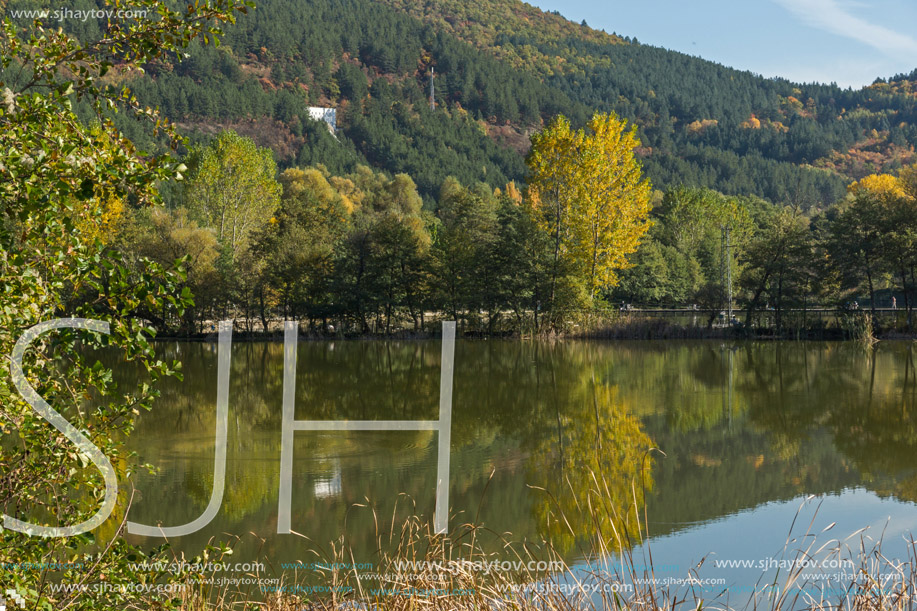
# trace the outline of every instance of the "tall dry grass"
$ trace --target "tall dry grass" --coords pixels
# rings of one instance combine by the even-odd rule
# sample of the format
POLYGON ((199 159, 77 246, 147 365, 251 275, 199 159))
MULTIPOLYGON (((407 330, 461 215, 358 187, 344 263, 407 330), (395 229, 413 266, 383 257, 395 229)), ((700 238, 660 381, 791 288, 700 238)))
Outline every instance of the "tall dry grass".
MULTIPOLYGON (((841 540, 832 538, 832 525, 818 533, 813 530, 818 509, 802 534, 795 531, 803 506, 792 523, 783 546, 784 558, 795 561, 792 569, 777 572, 770 581, 756 583, 754 595, 731 596, 729 588, 711 591, 689 582, 679 586, 660 586, 656 577, 645 506, 637 504, 639 481, 632 484, 632 502, 626 508, 612 505, 609 484, 600 475, 592 474, 592 487, 576 506, 595 528, 587 535, 573 532, 572 523, 582 523, 581 516, 556 516, 580 542, 579 555, 589 561, 571 567, 551 541, 514 541, 509 533, 496 533, 471 523, 460 524, 444 536, 431 531, 429 522, 415 515, 406 519, 379 516, 372 508, 376 526, 374 572, 382 578, 369 580, 366 573, 351 568, 281 574, 282 585, 293 591, 271 593, 190 587, 183 592, 180 608, 186 611, 216 611, 252 609, 263 611, 329 611, 343 609, 399 611, 432 610, 604 611, 717 609, 722 610, 791 611, 800 610, 903 611, 917 608, 917 544, 911 539, 905 561, 887 558, 882 551, 882 536, 874 541, 864 529, 841 540), (855 569, 850 580, 841 584, 808 578, 804 562, 817 558, 849 559, 855 569), (476 570, 473 563, 508 561, 556 562, 560 570, 476 570), (318 594, 304 590, 318 583, 334 591, 318 594), (422 563, 405 569, 404 562, 422 563)), ((342 537, 325 549, 304 538, 309 550, 303 561, 352 566, 362 562, 342 537)), ((699 579, 706 557, 684 575, 699 579)), ((550 490, 541 492, 554 499, 550 490)))

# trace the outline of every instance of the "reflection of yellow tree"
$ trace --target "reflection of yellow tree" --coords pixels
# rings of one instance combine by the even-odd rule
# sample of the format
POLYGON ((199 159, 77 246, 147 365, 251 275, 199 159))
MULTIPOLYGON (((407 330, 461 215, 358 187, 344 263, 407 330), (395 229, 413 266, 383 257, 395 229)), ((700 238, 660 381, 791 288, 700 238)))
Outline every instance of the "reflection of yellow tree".
POLYGON ((644 503, 644 493, 652 488, 652 475, 650 469, 643 470, 644 459, 652 443, 639 421, 617 395, 617 387, 595 382, 594 378, 584 374, 579 383, 568 387, 572 396, 563 398, 566 409, 557 413, 557 434, 540 436, 530 466, 532 473, 529 479, 547 491, 534 505, 534 513, 541 532, 550 539, 561 554, 569 551, 578 540, 593 536, 602 549, 618 550, 629 545, 639 534, 638 518, 644 503))

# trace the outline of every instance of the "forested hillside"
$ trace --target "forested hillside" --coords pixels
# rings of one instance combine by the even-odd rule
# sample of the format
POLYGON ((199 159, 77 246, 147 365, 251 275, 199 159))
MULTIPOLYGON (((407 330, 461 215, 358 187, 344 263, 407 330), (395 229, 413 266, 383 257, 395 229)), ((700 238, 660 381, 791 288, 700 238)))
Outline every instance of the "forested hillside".
POLYGON ((873 172, 894 170, 914 160, 913 144, 917 141, 915 98, 908 77, 901 75, 860 91, 842 90, 836 86, 794 84, 782 79, 766 79, 687 55, 596 32, 512 0, 469 3, 458 0, 429 0, 420 4, 409 0, 381 0, 512 64, 540 76, 545 83, 589 107, 617 113, 639 123, 647 171, 657 184, 668 186, 681 183, 710 187, 731 194, 757 194, 775 201, 791 201, 803 206, 835 199, 841 181, 810 171, 798 172, 794 167, 827 169, 849 181, 873 172))
MULTIPOLYGON (((262 0, 228 30, 222 48, 195 46, 185 60, 152 64, 143 76, 119 74, 107 78, 113 83, 127 80, 142 103, 160 106, 163 112, 200 141, 230 127, 272 148, 281 167, 322 163, 334 172, 350 172, 361 162, 389 172, 411 174, 425 198, 435 194, 448 174, 467 184, 480 181, 496 187, 524 177, 523 157, 530 134, 559 112, 581 126, 593 110, 612 111, 638 124, 644 168, 656 187, 693 186, 713 188, 726 194, 753 195, 804 207, 836 201, 850 181, 878 171, 892 171, 915 160, 917 101, 905 75, 858 91, 769 79, 596 30, 514 0, 487 0, 473 3, 454 0, 315 0, 297 3, 262 0), (339 130, 336 140, 307 116, 308 104, 337 107, 339 130), (431 111, 427 99, 430 68, 436 70, 436 109, 431 111)), ((98 21, 63 23, 84 39, 98 36, 98 21)), ((33 0, 21 0, 10 5, 34 6, 33 0)), ((79 0, 76 5, 95 6, 91 0, 79 0)))
MULTIPOLYGON (((173 332, 203 332, 206 321, 237 312, 250 332, 280 317, 308 318, 312 330, 362 334, 408 327, 422 331, 427 313, 444 313, 481 332, 569 330, 616 302, 700 307, 709 314, 708 325, 731 304, 745 309, 745 329, 755 329, 756 312, 773 311, 778 336, 792 325, 783 313, 802 306, 863 301, 873 309, 900 297, 909 330, 915 305, 917 168, 913 154, 916 73, 879 81, 859 91, 767 79, 595 30, 511 0, 477 3, 431 0, 422 5, 394 0, 315 0, 297 4, 265 0, 227 29, 223 46, 192 45, 184 55, 162 54, 130 71, 116 51, 96 80, 106 92, 127 84, 140 105, 159 106, 193 141, 180 153, 183 179, 158 183, 165 207, 143 207, 133 195, 99 203, 99 231, 127 255, 136 274, 151 260, 163 268, 180 270, 196 304, 181 319, 150 310, 145 318, 173 332), (311 104, 337 109, 337 133, 308 115, 311 104), (432 70, 436 71, 434 108, 426 96, 432 70)), ((7 112, 32 80, 26 66, 10 62, 0 77, 7 112)), ((98 20, 71 20, 61 24, 89 45, 121 27, 98 20)), ((148 123, 120 119, 122 133, 150 152, 162 146, 148 123)), ((94 135, 95 110, 62 88, 94 135)))

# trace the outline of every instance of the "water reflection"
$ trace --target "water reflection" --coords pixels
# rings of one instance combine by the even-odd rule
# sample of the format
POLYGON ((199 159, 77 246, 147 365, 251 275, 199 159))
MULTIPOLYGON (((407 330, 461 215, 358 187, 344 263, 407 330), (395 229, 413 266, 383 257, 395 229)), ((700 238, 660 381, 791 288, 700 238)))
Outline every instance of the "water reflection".
MULTIPOLYGON (((917 487, 914 347, 905 343, 884 343, 872 354, 846 344, 765 343, 557 342, 462 342, 457 343, 452 438, 451 525, 472 521, 520 542, 552 537, 568 557, 575 558, 596 535, 612 550, 638 535, 634 516, 646 509, 651 536, 664 537, 747 510, 767 511, 768 503, 862 487, 883 497, 917 501, 917 487), (645 459, 652 446, 666 453, 645 459)), ((415 512, 432 518, 436 469, 436 438, 433 432, 302 432, 295 435, 292 529, 324 545, 345 533, 358 553, 375 554, 381 514, 390 523, 415 512)), ((282 345, 237 343, 232 352, 226 493, 221 511, 207 529, 172 542, 193 551, 221 533, 256 533, 267 540, 260 551, 279 562, 303 558, 305 546, 301 538, 275 535, 279 474, 282 389, 282 345)), ((217 363, 215 345, 160 344, 161 356, 183 360, 186 382, 166 385, 153 413, 144 415, 130 443, 142 461, 160 467, 158 475, 137 474, 133 483, 140 492, 131 510, 132 521, 182 525, 203 512, 212 487, 217 363)), ((437 419, 439 388, 439 342, 390 342, 300 343, 296 393, 296 419, 437 419)), ((133 373, 122 369, 118 372, 129 384, 133 373)))

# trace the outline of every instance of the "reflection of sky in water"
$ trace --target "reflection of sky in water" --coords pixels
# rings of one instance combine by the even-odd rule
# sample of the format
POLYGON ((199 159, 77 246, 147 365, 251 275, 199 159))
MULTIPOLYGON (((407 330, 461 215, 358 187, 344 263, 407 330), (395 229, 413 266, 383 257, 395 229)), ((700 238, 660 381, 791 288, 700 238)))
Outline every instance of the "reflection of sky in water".
POLYGON ((337 497, 341 494, 342 490, 341 470, 339 465, 336 464, 333 472, 330 478, 320 478, 315 481, 313 487, 315 498, 320 499, 337 497))
MULTIPOLYGON (((765 503, 755 508, 692 526, 673 534, 651 539, 649 544, 633 548, 633 563, 639 567, 655 566, 655 578, 659 580, 694 577, 702 581, 716 579, 719 583, 707 582, 693 586, 699 595, 713 604, 743 607, 752 591, 772 591, 772 583, 784 587, 788 577, 788 563, 807 561, 800 576, 791 592, 803 591, 798 604, 803 605, 805 593, 820 598, 819 587, 823 588, 829 601, 849 585, 860 568, 859 553, 861 546, 869 553, 881 542, 882 555, 891 562, 907 562, 911 535, 917 528, 917 514, 914 504, 891 499, 883 499, 871 492, 860 488, 808 499, 801 497, 789 501, 765 503)), ((600 566, 580 560, 572 565, 578 578, 590 584, 589 574, 600 566)), ((630 572, 621 569, 620 557, 611 567, 626 575, 630 572)))

